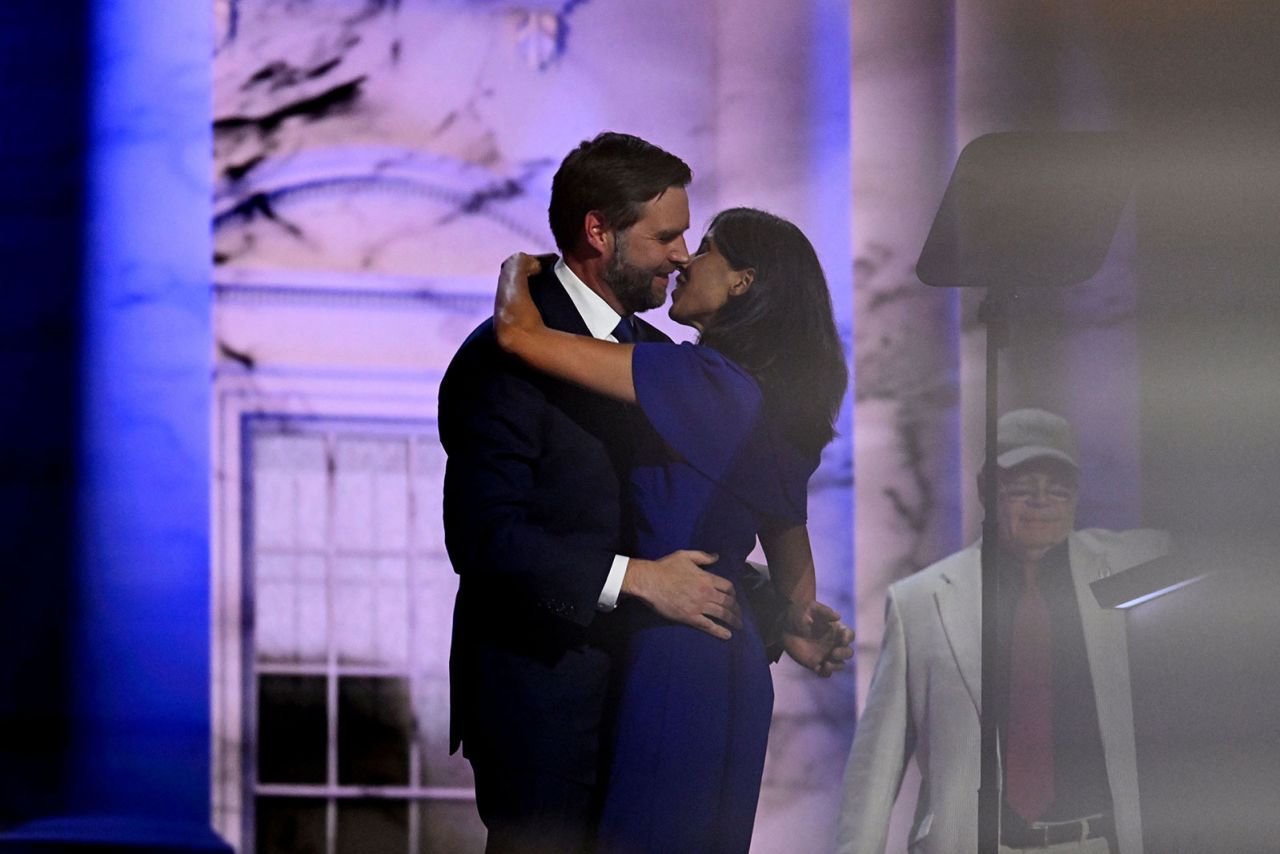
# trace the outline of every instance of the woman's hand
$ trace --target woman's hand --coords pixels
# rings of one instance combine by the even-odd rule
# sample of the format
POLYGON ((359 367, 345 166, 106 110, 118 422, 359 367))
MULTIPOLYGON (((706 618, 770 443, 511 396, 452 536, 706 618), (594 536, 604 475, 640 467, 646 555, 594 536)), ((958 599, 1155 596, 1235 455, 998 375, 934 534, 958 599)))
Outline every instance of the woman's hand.
POLYGON ((494 307, 494 326, 499 346, 506 352, 516 352, 523 334, 536 331, 544 326, 541 316, 531 297, 528 286, 528 278, 541 270, 541 264, 537 257, 518 252, 505 259, 501 267, 494 307))
POLYGON ((853 631, 841 621, 838 613, 820 602, 811 600, 791 604, 784 618, 783 647, 791 658, 808 669, 825 678, 842 669, 853 654, 851 646, 854 636, 853 631))
POLYGON ((563 331, 546 326, 529 290, 529 276, 542 270, 542 263, 534 256, 516 252, 502 264, 494 306, 493 326, 498 346, 533 370, 627 403, 636 401, 631 365, 633 345, 597 340, 590 336, 563 331))

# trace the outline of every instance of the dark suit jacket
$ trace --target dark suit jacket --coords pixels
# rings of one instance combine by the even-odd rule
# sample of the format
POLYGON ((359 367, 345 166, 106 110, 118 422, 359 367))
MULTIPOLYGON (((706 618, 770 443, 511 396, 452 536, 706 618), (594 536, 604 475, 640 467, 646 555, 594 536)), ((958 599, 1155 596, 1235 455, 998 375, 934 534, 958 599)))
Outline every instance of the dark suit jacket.
MULTIPOLYGON (((641 427, 636 409, 531 371, 498 349, 490 320, 473 331, 453 359, 441 385, 438 416, 441 441, 448 455, 444 488, 444 520, 447 550, 461 583, 455 608, 451 660, 451 748, 519 767, 534 767, 589 784, 595 780, 611 661, 610 625, 616 615, 596 612, 596 604, 615 554, 626 553, 624 496, 630 436, 641 427)), ((530 283, 532 295, 549 327, 586 336, 588 330, 547 261, 530 283)), ((665 335, 637 318, 637 341, 667 341, 665 335)))

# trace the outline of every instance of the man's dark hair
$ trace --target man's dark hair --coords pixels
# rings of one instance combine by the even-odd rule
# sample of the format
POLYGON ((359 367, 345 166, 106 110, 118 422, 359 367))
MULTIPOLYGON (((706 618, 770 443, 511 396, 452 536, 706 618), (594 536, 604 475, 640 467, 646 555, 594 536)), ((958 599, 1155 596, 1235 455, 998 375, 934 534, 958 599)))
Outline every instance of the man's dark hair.
POLYGON ((613 229, 624 231, 640 219, 643 204, 671 187, 685 187, 692 179, 691 169, 680 158, 635 136, 612 132, 603 132, 591 140, 583 142, 565 157, 553 179, 549 209, 550 229, 562 254, 571 251, 576 244, 587 213, 596 209, 613 229))

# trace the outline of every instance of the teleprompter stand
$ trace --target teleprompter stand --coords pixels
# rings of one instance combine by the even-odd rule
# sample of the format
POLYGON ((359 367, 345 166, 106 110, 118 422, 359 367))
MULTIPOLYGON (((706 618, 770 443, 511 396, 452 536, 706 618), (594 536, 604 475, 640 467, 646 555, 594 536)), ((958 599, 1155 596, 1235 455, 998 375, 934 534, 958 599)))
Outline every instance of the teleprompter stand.
POLYGON ((1079 283, 1093 276, 1102 265, 1133 182, 1128 146, 1119 136, 1107 133, 1065 132, 1050 133, 1012 132, 980 136, 962 151, 917 264, 917 275, 925 284, 940 287, 986 287, 978 318, 987 327, 986 370, 985 458, 981 488, 985 511, 982 531, 981 664, 981 759, 978 798, 978 854, 997 854, 1000 835, 1001 778, 998 756, 999 736, 996 703, 1008 674, 997 672, 996 623, 998 592, 996 491, 997 486, 998 351, 1008 343, 1012 307, 1021 289, 1058 287, 1079 283))

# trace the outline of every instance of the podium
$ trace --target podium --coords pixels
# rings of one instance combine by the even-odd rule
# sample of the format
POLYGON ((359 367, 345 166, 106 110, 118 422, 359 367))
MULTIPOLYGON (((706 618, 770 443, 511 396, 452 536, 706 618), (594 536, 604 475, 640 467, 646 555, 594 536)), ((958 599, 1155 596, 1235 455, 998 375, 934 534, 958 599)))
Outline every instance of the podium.
POLYGON ((1214 556, 1194 546, 1092 583, 1093 592, 1104 607, 1125 607, 1145 851, 1160 854, 1262 854, 1276 851, 1280 841, 1280 593, 1280 575, 1263 566, 1248 566, 1227 550, 1214 556))

